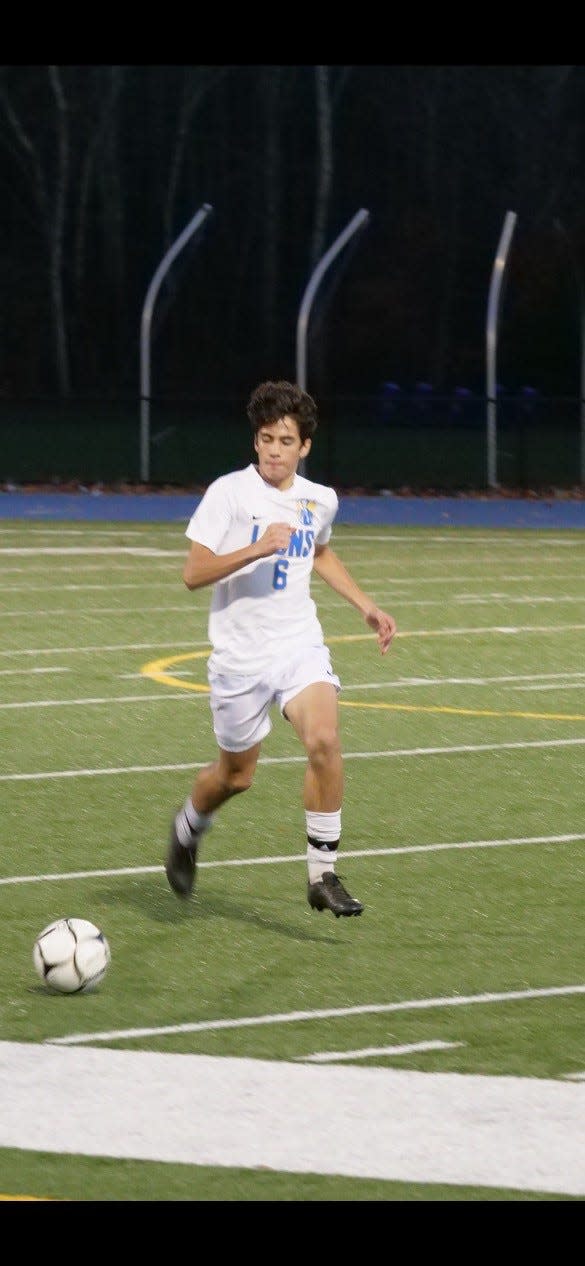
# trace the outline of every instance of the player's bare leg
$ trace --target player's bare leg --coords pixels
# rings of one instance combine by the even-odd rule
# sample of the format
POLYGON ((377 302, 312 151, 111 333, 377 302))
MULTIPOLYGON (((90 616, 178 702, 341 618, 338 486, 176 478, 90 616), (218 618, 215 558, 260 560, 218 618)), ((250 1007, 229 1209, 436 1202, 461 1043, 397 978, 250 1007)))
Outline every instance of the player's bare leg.
POLYGON ((339 731, 337 692, 334 686, 323 681, 307 687, 286 704, 285 713, 306 749, 308 761, 304 783, 304 802, 307 831, 308 899, 310 907, 318 910, 329 909, 338 917, 362 914, 363 905, 346 891, 335 872, 335 866, 341 831, 341 811, 343 795, 343 764, 339 731))
POLYGON ((168 881, 174 892, 181 897, 189 897, 194 887, 198 847, 203 834, 211 827, 213 814, 229 798, 246 790, 252 785, 261 745, 257 744, 246 752, 234 753, 219 749, 218 759, 202 769, 194 780, 191 795, 173 819, 165 868, 168 881))

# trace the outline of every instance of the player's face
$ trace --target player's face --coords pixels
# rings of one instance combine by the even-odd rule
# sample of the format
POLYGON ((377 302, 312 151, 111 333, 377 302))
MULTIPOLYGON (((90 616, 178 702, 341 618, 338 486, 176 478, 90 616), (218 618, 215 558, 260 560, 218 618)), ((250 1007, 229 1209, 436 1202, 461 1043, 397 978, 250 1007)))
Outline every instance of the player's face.
POLYGON ((311 439, 301 441, 296 420, 286 415, 274 423, 261 426, 254 439, 254 445, 258 458, 258 467, 260 475, 266 482, 279 489, 283 490, 291 486, 300 460, 308 454, 311 446, 311 439))

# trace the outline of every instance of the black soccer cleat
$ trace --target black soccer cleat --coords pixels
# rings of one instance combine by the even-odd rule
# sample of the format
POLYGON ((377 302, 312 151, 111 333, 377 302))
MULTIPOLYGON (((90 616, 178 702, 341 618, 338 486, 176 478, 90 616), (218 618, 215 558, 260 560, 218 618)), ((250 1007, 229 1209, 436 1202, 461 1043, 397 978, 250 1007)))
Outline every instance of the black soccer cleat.
POLYGON ((325 871, 321 880, 315 883, 309 882, 307 892, 310 907, 319 911, 330 909, 336 918, 342 916, 356 916, 361 914, 364 908, 363 904, 349 895, 337 875, 331 871, 325 871))
POLYGON ((175 820, 173 820, 166 860, 165 870, 168 881, 174 892, 180 897, 185 898, 191 895, 195 881, 198 835, 194 836, 191 844, 187 846, 181 844, 176 831, 175 820))

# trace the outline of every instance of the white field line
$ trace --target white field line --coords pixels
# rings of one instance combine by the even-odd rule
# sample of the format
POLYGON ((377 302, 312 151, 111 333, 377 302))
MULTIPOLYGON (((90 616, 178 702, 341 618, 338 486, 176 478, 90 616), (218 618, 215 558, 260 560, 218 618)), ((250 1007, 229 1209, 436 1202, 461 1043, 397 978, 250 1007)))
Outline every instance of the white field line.
POLYGON ((461 544, 475 546, 483 544, 489 547, 490 551, 495 547, 511 547, 524 550, 528 547, 535 547, 539 550, 553 546, 562 548, 583 547, 583 542, 581 529, 574 529, 575 537, 553 537, 550 533, 550 529, 523 529, 513 528, 508 531, 496 528, 491 535, 460 535, 459 530, 453 535, 453 528, 447 527, 441 535, 427 532, 414 535, 407 530, 402 534, 356 534, 345 530, 339 539, 345 543, 350 541, 355 548, 360 548, 363 542, 379 541, 383 543, 389 541, 397 544, 406 545, 412 549, 425 548, 428 543, 437 544, 447 547, 455 547, 461 544))
POLYGON ((384 1014, 510 1002, 585 994, 585 983, 571 985, 500 992, 404 1000, 387 1003, 362 1004, 343 1008, 319 1009, 225 1019, 209 1020, 173 1025, 72 1034, 65 1036, 45 1039, 45 1044, 64 1046, 104 1041, 128 1039, 184 1033, 203 1032, 302 1022, 370 1014, 384 1014))
MULTIPOLYGON (((478 678, 414 678, 343 685, 342 692, 368 690, 392 690, 405 687, 435 686, 449 684, 465 684, 483 686, 494 683, 509 684, 517 681, 530 682, 528 686, 513 686, 509 688, 521 690, 583 688, 585 680, 573 682, 571 678, 585 679, 585 672, 559 673, 478 678), (550 678, 554 679, 550 684, 540 685, 539 683, 550 678)), ((168 690, 164 693, 152 695, 94 697, 81 697, 70 699, 29 700, 0 703, 0 709, 43 708, 49 707, 99 705, 182 699, 191 700, 192 696, 183 692, 172 693, 168 690)), ((72 671, 67 668, 37 668, 35 669, 0 670, 0 676, 72 671)), ((174 677, 188 677, 196 675, 192 669, 173 670, 174 677)), ((120 675, 121 679, 144 680, 142 673, 120 675)), ((207 698, 206 688, 202 687, 202 697, 207 698)))
MULTIPOLYGON (((43 592, 64 592, 95 591, 106 592, 111 595, 119 590, 144 590, 147 580, 121 582, 117 580, 113 582, 88 583, 43 585, 43 592)), ((168 588, 174 590, 180 588, 176 578, 166 579, 162 577, 154 581, 149 577, 148 588, 168 588)), ((15 592, 22 593, 37 593, 37 583, 29 585, 3 585, 2 594, 15 592)))
POLYGON ((450 1042, 439 1040, 429 1040, 412 1043, 392 1046, 363 1048, 349 1051, 340 1051, 320 1052, 309 1055, 294 1057, 295 1062, 318 1063, 326 1063, 348 1061, 378 1056, 393 1056, 437 1050, 453 1049, 466 1044, 458 1041, 450 1042))
POLYGON ((579 1084, 550 1079, 430 1073, 384 1067, 320 1066, 295 1062, 4 1042, 0 1044, 1 1147, 30 1151, 101 1156, 215 1167, 232 1167, 292 1174, 331 1174, 414 1183, 430 1183, 536 1193, 585 1196, 585 1099, 579 1084))
MULTIPOLYGON (((583 547, 581 529, 573 529, 575 536, 553 536, 549 528, 521 530, 515 527, 508 530, 499 528, 488 534, 463 535, 458 528, 454 534, 452 527, 447 527, 440 533, 422 530, 414 535, 407 527, 402 533, 390 532, 357 532, 339 523, 335 526, 334 535, 339 531, 339 542, 349 543, 358 548, 373 541, 384 543, 389 541, 414 549, 425 548, 428 542, 450 548, 460 545, 486 545, 491 549, 510 547, 525 550, 534 546, 538 549, 583 547)), ((129 547, 119 543, 111 547, 92 544, 92 538, 112 536, 138 537, 144 541, 146 534, 123 524, 115 524, 109 529, 92 525, 87 528, 53 528, 44 525, 37 527, 29 527, 28 532, 47 537, 54 534, 62 542, 66 536, 83 536, 90 544, 83 548, 97 554, 104 552, 125 553, 129 547)), ((57 548, 33 546, 1 547, 0 552, 29 554, 34 557, 40 553, 62 554, 79 552, 75 546, 70 547, 60 544, 57 548)), ((156 541, 165 538, 173 541, 183 536, 181 519, 175 527, 156 531, 156 541)), ((0 527, 0 536, 9 534, 23 536, 20 527, 0 527)), ((184 522, 186 528, 188 516, 184 522)))
MULTIPOLYGON (((381 567, 374 576, 360 574, 360 584, 365 585, 381 585, 408 587, 418 590, 424 585, 439 586, 470 584, 484 584, 486 579, 486 566, 482 563, 481 574, 467 575, 457 570, 452 573, 437 572, 435 568, 432 576, 404 576, 393 572, 385 573, 381 567)), ((538 581, 541 585, 544 577, 542 568, 536 573, 524 573, 518 572, 508 575, 497 573, 497 583, 519 583, 538 581)), ((581 560, 576 560, 579 569, 574 572, 560 572, 556 564, 550 576, 551 583, 582 583, 581 560)), ((363 564, 352 562, 352 570, 358 571, 363 564)), ((326 592, 325 581, 321 583, 326 592)), ((32 586, 25 586, 29 590, 32 586)))
MULTIPOLYGON (((47 619, 57 617, 78 617, 84 620, 89 617, 137 615, 136 606, 126 607, 94 607, 84 606, 82 610, 78 607, 47 609, 32 608, 20 610, 0 611, 0 617, 9 618, 38 618, 47 619)), ((185 593, 185 601, 179 604, 171 605, 165 603, 164 608, 159 605, 149 607, 140 605, 140 615, 147 614, 165 615, 179 612, 185 614, 190 611, 188 595, 185 593)))
MULTIPOLYGON (((82 536, 86 538, 115 535, 119 536, 122 532, 125 537, 139 537, 144 539, 146 531, 120 524, 99 526, 93 523, 77 527, 63 525, 58 527, 52 527, 48 524, 29 523, 26 529, 18 525, 5 526, 3 522, 0 526, 0 537, 12 535, 22 536, 24 529, 29 536, 41 535, 43 539, 50 536, 56 536, 60 541, 69 536, 82 536)), ((37 552, 35 547, 32 553, 37 552)), ((160 535, 165 535, 163 530, 160 535)))
POLYGON ((0 676, 20 676, 25 675, 27 676, 35 674, 48 674, 53 675, 56 673, 64 673, 72 671, 69 667, 49 666, 51 667, 26 667, 15 669, 0 669, 0 676))
MULTIPOLYGON (((89 616, 95 617, 136 615, 136 607, 93 607, 85 606, 81 609, 75 606, 68 608, 31 608, 0 611, 0 618, 23 618, 46 619, 64 616, 68 618, 75 617, 84 620, 89 616)), ((585 597, 560 595, 550 596, 521 596, 515 597, 507 595, 497 600, 493 598, 461 595, 450 597, 449 602, 453 605, 470 606, 488 606, 493 607, 496 601, 503 606, 525 605, 534 606, 541 605, 578 604, 582 606, 585 602, 585 597)), ((161 611, 160 604, 153 606, 140 605, 140 614, 166 615, 173 613, 185 613, 191 610, 188 597, 186 593, 184 602, 176 604, 166 603, 161 611)), ((439 607, 444 609, 446 604, 444 599, 411 599, 401 596, 400 603, 402 608, 418 608, 439 607)), ((348 606, 344 601, 326 601, 319 604, 322 611, 328 611, 348 606)), ((380 602, 385 595, 385 591, 378 587, 375 595, 380 602)))
MULTIPOLYGON (((401 609, 440 607, 444 609, 447 605, 464 607, 481 606, 547 605, 560 604, 585 604, 585 597, 557 595, 551 596, 524 596, 502 595, 498 598, 472 595, 450 595, 448 599, 411 599, 403 594, 397 596, 392 588, 385 588, 378 583, 374 589, 370 588, 370 595, 380 603, 390 604, 397 609, 399 604, 401 609)), ((344 608, 348 605, 345 601, 319 597, 320 612, 344 608)), ((40 611, 38 615, 53 614, 55 613, 40 611)), ((28 614, 25 612, 15 612, 19 615, 28 614)), ((103 609, 95 608, 98 613, 103 609)), ((31 611, 33 615, 38 613, 31 611)))
MULTIPOLYGON (((70 564, 64 563, 62 567, 51 561, 50 572, 48 562, 42 561, 37 571, 32 564, 22 565, 7 565, 2 562, 2 576, 24 576, 30 578, 28 583, 17 587, 24 591, 30 591, 38 587, 39 583, 44 583, 49 573, 51 577, 70 576, 73 570, 70 564)), ((116 577, 124 573, 130 573, 136 577, 137 570, 135 561, 129 562, 114 559, 108 561, 107 568, 108 577, 116 577)), ((168 565, 164 558, 149 560, 148 569, 148 581, 146 577, 139 583, 141 587, 149 583, 154 573, 158 570, 164 575, 168 575, 168 565)), ((102 576, 104 572, 104 563, 83 562, 83 574, 97 573, 102 576)), ((116 587, 115 583, 106 585, 107 588, 116 587)), ((563 578, 559 572, 558 580, 563 578)))
MULTIPOLYGON (((509 626, 495 625, 475 627, 447 627, 435 630, 425 629, 399 630, 397 638, 423 638, 444 636, 451 637, 461 636, 468 637, 493 633, 505 635, 535 634, 539 636, 547 634, 558 635, 559 633, 585 630, 585 623, 561 623, 553 625, 519 625, 509 626)), ((209 646, 207 639, 200 640, 192 639, 185 642, 124 643, 120 644, 23 648, 6 649, 0 650, 0 656, 100 653, 141 650, 160 651, 169 648, 176 651, 209 646)), ((374 642, 374 636, 371 632, 339 636, 330 636, 325 639, 329 643, 341 641, 346 642, 368 640, 374 642)))
POLYGON ((81 654, 93 654, 114 653, 130 651, 159 651, 165 647, 173 650, 184 649, 204 648, 210 645, 205 637, 201 640, 193 639, 183 642, 174 641, 167 643, 156 642, 146 643, 132 643, 97 645, 70 646, 60 647, 45 647, 6 649, 0 650, 0 656, 19 656, 81 654))
MULTIPOLYGON (((476 744, 467 744, 447 746, 344 753, 344 760, 369 759, 386 759, 396 757, 410 757, 467 754, 490 751, 557 748, 585 745, 585 737, 476 744)), ((25 781, 41 781, 49 779, 124 775, 177 772, 202 768, 209 762, 180 762, 182 763, 95 768, 69 769, 23 773, 0 774, 0 782, 25 781)), ((259 758, 258 765, 298 764, 307 762, 305 754, 296 756, 270 757, 259 758)))
POLYGON ((17 556, 56 556, 115 555, 127 555, 137 557, 155 558, 186 557, 187 546, 180 550, 169 550, 146 546, 128 546, 124 545, 108 546, 86 545, 85 546, 25 547, 0 547, 0 555, 17 556))
MULTIPOLYGON (((125 571, 137 572, 134 564, 118 565, 109 562, 108 567, 108 581, 92 583, 85 582, 62 584, 43 584, 43 592, 80 591, 102 591, 111 593, 121 589, 144 589, 146 584, 151 588, 153 583, 159 588, 176 588, 180 582, 175 574, 169 578, 164 575, 153 581, 150 569, 148 583, 145 578, 131 581, 121 581, 112 578, 125 571)), ((467 576, 457 572, 453 575, 436 573, 428 577, 401 577, 392 573, 386 575, 381 568, 374 576, 360 576, 360 584, 367 585, 397 587, 410 587, 419 590, 422 585, 444 586, 481 583, 485 576, 471 575, 467 576)), ((538 574, 518 573, 511 575, 498 575, 498 583, 523 583, 536 580, 542 584, 543 576, 541 569, 538 574)), ((32 578, 30 583, 3 585, 2 593, 37 593, 38 581, 32 578)), ((581 572, 573 574, 560 573, 556 567, 550 579, 556 584, 582 582, 581 572)), ((3 575, 21 574, 30 575, 30 569, 21 567, 3 567, 3 575)), ((103 573, 104 567, 98 564, 88 566, 84 565, 84 574, 94 570, 103 573)), ((59 575, 61 569, 52 567, 51 576, 59 575)), ((357 574, 362 563, 351 564, 357 574)), ((71 567, 63 567, 63 573, 71 575, 71 567)), ((44 562, 43 570, 45 577, 47 566, 44 562)))
MULTIPOLYGON (((400 687, 439 686, 450 684, 484 686, 496 683, 508 686, 516 682, 540 683, 546 681, 552 684, 545 688, 554 688, 557 684, 564 689, 564 683, 575 678, 585 679, 585 672, 577 671, 536 674, 510 674, 497 676, 475 677, 442 677, 432 678, 422 677, 400 678, 389 681, 380 681, 365 683, 342 683, 343 692, 350 690, 394 689, 400 687)), ((173 669, 173 676, 179 676, 178 672, 173 669)), ((532 689, 530 684, 526 689, 532 689)), ((185 674, 189 670, 182 670, 185 674)))
POLYGON ((513 686, 509 688, 516 691, 525 691, 561 689, 561 690, 572 689, 583 689, 585 685, 583 682, 578 681, 576 682, 569 682, 549 684, 536 684, 532 686, 513 686))
MULTIPOLYGON (((489 605, 495 602, 508 605, 528 605, 560 603, 585 603, 585 595, 576 596, 563 594, 549 595, 520 595, 516 596, 511 594, 488 595, 464 594, 451 595, 449 601, 455 604, 476 605, 489 605)), ((419 600, 413 601, 403 598, 402 602, 408 606, 445 605, 445 600, 419 600)))
MULTIPOLYGON (((16 702, 0 703, 0 710, 35 708, 68 707, 84 707, 88 705, 103 705, 151 702, 172 701, 193 701, 193 697, 183 691, 175 692, 167 691, 163 693, 146 695, 111 697, 91 697, 74 699, 40 700, 31 700, 16 702)), ((200 697, 208 701, 207 693, 202 693, 200 697)))
MULTIPOLYGON (((349 525, 339 522, 334 525, 333 535, 338 545, 348 544, 358 550, 366 543, 377 542, 384 543, 388 541, 417 550, 425 550, 427 543, 446 547, 446 552, 459 544, 485 547, 489 555, 496 546, 503 552, 509 545, 513 550, 528 546, 538 551, 559 548, 583 548, 583 533, 580 527, 566 530, 562 529, 561 534, 555 537, 552 529, 516 528, 487 530, 482 535, 477 529, 474 534, 464 535, 463 529, 448 527, 441 531, 423 529, 413 534, 407 527, 398 532, 386 529, 379 531, 356 531, 349 525)), ((175 539, 171 533, 169 540, 175 539)))
MULTIPOLYGON (((568 833, 563 835, 507 838, 491 840, 473 840, 454 842, 408 845, 353 850, 343 849, 343 858, 360 859, 367 857, 388 857, 494 848, 574 843, 585 840, 585 833, 568 833)), ((162 873, 164 868, 162 865, 97 869, 83 871, 0 877, 0 886, 18 886, 24 884, 56 881, 61 882, 71 880, 121 877, 121 876, 162 873)), ((227 859, 212 861, 198 861, 198 869, 221 869, 232 867, 287 865, 306 862, 306 853, 281 856, 227 859)))

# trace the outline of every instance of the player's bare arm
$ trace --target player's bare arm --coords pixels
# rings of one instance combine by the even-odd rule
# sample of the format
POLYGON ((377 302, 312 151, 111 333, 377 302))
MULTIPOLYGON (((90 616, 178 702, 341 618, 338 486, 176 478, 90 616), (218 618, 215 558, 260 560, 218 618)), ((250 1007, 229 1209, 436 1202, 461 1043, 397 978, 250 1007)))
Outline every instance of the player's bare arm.
POLYGON ((217 582, 236 572, 250 563, 264 557, 269 557, 280 549, 287 549, 293 529, 288 523, 272 523, 256 541, 240 549, 224 555, 218 555, 198 542, 193 542, 186 560, 183 571, 183 580, 188 590, 195 590, 217 582))
POLYGON ((376 633, 379 647, 383 655, 387 651, 396 634, 397 628, 394 618, 377 607, 357 585, 344 565, 332 549, 326 545, 315 547, 314 572, 336 592, 351 603, 363 616, 367 623, 376 633))

